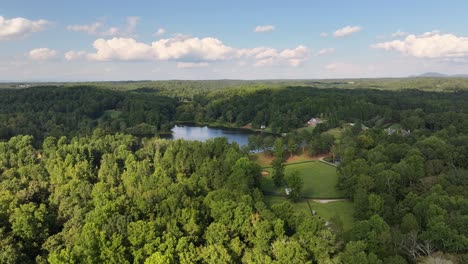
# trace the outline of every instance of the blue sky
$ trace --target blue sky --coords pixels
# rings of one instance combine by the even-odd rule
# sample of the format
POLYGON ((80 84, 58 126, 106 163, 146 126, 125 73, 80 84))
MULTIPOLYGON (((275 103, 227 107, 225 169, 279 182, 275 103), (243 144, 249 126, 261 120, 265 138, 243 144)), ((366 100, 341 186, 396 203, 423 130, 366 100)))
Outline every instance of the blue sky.
POLYGON ((328 78, 396 77, 435 71, 451 74, 468 74, 468 16, 468 1, 364 1, 137 1, 63 1, 53 0, 33 1, 2 1, 0 8, 0 80, 80 81, 89 80, 190 79, 224 79, 328 78))

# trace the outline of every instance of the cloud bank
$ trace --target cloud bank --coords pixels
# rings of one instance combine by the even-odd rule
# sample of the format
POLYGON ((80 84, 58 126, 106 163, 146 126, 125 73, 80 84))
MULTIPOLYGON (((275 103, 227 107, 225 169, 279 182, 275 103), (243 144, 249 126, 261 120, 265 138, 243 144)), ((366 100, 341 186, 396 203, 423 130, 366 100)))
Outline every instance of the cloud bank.
POLYGON ((373 48, 389 51, 396 51, 408 56, 411 56, 419 58, 442 59, 468 57, 468 37, 462 37, 451 34, 442 34, 438 31, 433 31, 418 35, 411 34, 403 38, 405 39, 378 43, 370 46, 373 48))
POLYGON ((155 41, 149 44, 138 41, 132 38, 119 38, 105 39, 101 38, 94 41, 93 45, 95 52, 86 54, 82 51, 70 51, 65 54, 66 60, 72 60, 84 57, 93 61, 175 61, 187 64, 180 64, 179 68, 197 67, 201 65, 206 66, 206 62, 233 60, 239 59, 252 61, 252 64, 256 66, 266 66, 283 65, 298 66, 308 59, 309 55, 309 49, 302 45, 289 49, 278 49, 267 47, 259 47, 248 49, 240 49, 226 45, 221 40, 211 37, 200 38, 182 35, 176 35, 171 38, 166 38, 155 41))

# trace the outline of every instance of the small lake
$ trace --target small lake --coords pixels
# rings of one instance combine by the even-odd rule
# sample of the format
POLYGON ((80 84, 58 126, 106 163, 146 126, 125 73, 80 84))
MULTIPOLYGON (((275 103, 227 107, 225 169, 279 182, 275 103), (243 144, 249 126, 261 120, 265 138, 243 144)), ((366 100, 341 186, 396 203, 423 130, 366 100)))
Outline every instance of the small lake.
POLYGON ((169 139, 178 140, 176 139, 195 140, 204 142, 209 139, 220 137, 226 137, 230 143, 235 142, 241 146, 244 146, 248 144, 248 137, 255 134, 255 132, 246 130, 238 129, 220 128, 216 128, 205 126, 179 125, 177 125, 172 128, 172 135, 165 135, 162 137, 169 139))

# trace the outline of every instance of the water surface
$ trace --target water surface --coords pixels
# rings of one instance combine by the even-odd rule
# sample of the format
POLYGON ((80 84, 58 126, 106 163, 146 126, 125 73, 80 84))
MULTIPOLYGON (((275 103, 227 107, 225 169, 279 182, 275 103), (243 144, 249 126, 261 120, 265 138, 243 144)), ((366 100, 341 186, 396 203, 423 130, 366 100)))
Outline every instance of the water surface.
POLYGON ((230 143, 235 142, 241 146, 248 145, 248 137, 256 133, 251 131, 238 129, 220 128, 216 128, 205 126, 179 125, 177 125, 172 128, 172 134, 170 135, 164 136, 164 138, 172 139, 177 140, 175 139, 195 140, 204 142, 206 140, 218 137, 226 137, 230 143))

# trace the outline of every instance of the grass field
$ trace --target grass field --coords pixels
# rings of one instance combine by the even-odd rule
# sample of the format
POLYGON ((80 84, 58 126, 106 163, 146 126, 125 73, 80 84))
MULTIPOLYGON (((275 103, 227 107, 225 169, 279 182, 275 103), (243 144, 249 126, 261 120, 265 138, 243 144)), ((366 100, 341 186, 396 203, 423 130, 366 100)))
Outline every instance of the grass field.
MULTIPOLYGON (((312 209, 316 211, 317 215, 323 218, 328 221, 336 215, 338 215, 342 221, 344 230, 349 230, 354 221, 353 215, 354 213, 354 208, 352 202, 348 201, 340 201, 327 203, 323 204, 319 203, 309 200, 311 205, 312 209)), ((274 196, 270 196, 266 195, 265 200, 266 204, 270 206, 277 203, 281 203, 285 201, 288 201, 286 197, 274 196)), ((307 214, 311 213, 306 201, 304 200, 293 204, 296 211, 299 212, 303 212, 307 214)))
POLYGON ((340 140, 342 138, 343 128, 335 128, 331 129, 323 133, 334 135, 335 139, 340 140))
MULTIPOLYGON (((338 180, 338 176, 336 172, 336 168, 332 166, 324 164, 318 161, 311 161, 309 162, 298 163, 286 165, 285 169, 286 175, 295 170, 299 171, 300 175, 304 181, 304 185, 302 195, 309 198, 337 198, 342 197, 342 194, 335 188, 338 180)), ((270 172, 270 175, 262 177, 262 189, 269 192, 274 192, 283 193, 285 188, 276 188, 271 177, 271 169, 265 169, 270 172)))
MULTIPOLYGON (((262 167, 268 167, 270 166, 273 159, 274 159, 272 155, 268 153, 262 152, 258 153, 251 154, 252 159, 258 164, 262 167)), ((316 157, 312 157, 306 152, 299 155, 293 155, 293 157, 288 157, 290 156, 286 154, 287 158, 286 163, 292 163, 306 161, 310 161, 315 160, 318 158, 316 157)), ((302 152, 302 150, 299 151, 302 152)))

